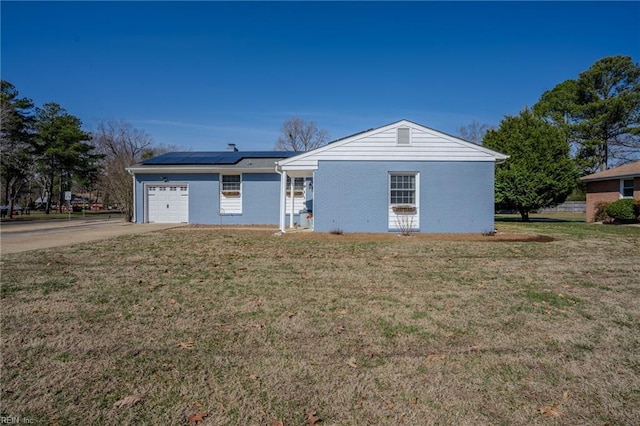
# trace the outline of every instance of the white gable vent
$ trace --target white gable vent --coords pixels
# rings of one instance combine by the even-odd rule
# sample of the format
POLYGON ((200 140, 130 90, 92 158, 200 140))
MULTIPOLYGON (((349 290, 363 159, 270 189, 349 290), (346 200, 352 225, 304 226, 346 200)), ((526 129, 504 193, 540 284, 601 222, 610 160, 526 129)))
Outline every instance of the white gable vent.
POLYGON ((410 145, 411 143, 411 129, 409 128, 398 128, 397 137, 397 144, 400 145, 410 145))

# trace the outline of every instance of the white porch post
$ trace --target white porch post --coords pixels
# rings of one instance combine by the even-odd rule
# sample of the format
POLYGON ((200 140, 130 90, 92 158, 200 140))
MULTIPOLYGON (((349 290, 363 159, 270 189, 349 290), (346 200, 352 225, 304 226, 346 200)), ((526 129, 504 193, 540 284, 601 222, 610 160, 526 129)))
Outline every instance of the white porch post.
MULTIPOLYGON (((137 198, 136 187, 136 183, 135 176, 136 175, 132 174, 133 195, 132 218, 131 220, 132 222, 133 223, 137 223, 136 214, 136 207, 137 201, 136 196, 137 198)), ((146 201, 145 202, 143 198, 143 206, 146 201)), ((144 223, 144 218, 143 221, 144 223)))
POLYGON ((282 170, 281 176, 281 180, 280 203, 280 231, 284 233, 286 232, 286 194, 287 172, 282 170))
MULTIPOLYGON (((294 227, 294 205, 295 207, 294 184, 295 178, 291 177, 290 181, 291 181, 290 187, 291 209, 290 218, 290 222, 289 226, 292 230, 294 227)), ((285 181, 286 183, 286 178, 285 181)))

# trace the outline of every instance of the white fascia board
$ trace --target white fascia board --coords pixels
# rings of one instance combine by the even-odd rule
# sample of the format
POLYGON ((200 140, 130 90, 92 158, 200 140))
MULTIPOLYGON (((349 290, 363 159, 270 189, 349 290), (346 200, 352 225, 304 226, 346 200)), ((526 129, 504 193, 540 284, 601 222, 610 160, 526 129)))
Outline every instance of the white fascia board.
POLYGON ((283 166, 280 170, 287 171, 290 175, 292 172, 299 171, 314 171, 318 169, 318 165, 316 161, 316 164, 312 166, 302 165, 283 166))
MULTIPOLYGON (((349 159, 348 161, 386 162, 396 161, 429 162, 486 162, 493 161, 493 158, 482 157, 478 156, 469 156, 465 157, 461 156, 431 156, 427 158, 422 158, 413 156, 397 155, 390 155, 383 158, 379 156, 370 156, 364 155, 358 157, 358 160, 349 159)), ((307 164, 301 165, 297 164, 293 165, 288 165, 282 166, 279 170, 290 172, 295 171, 313 171, 319 169, 319 161, 317 161, 312 165, 307 164)), ((321 161, 341 161, 340 157, 331 159, 325 158, 321 161)), ((496 160, 497 165, 505 160, 496 160)))

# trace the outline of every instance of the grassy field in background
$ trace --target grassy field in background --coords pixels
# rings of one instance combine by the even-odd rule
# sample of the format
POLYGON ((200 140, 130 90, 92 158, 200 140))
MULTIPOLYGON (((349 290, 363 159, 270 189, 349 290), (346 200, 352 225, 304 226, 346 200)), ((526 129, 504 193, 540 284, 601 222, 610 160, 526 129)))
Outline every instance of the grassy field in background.
MULTIPOLYGON (((561 212, 557 213, 530 213, 530 220, 535 222, 536 221, 553 222, 558 221, 585 222, 586 214, 584 213, 564 213, 561 212)), ((498 222, 505 221, 511 221, 509 222, 517 221, 521 221, 521 214, 496 214, 496 219, 498 222)))
POLYGON ((208 413, 202 424, 273 425, 304 425, 307 413, 314 412, 326 425, 439 424, 563 424, 626 425, 640 423, 640 228, 567 222, 498 223, 496 237, 294 234, 278 236, 267 230, 244 231, 204 227, 188 227, 61 248, 2 256, 1 415, 27 418, 38 424, 186 424, 193 413, 208 413))

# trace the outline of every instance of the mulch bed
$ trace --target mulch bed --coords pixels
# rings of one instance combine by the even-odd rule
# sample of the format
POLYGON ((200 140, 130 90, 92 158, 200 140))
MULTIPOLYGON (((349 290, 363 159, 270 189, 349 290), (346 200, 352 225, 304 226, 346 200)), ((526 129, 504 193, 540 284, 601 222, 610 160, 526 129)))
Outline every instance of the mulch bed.
MULTIPOLYGON (((308 230, 294 230, 281 235, 289 239, 298 239, 318 241, 396 241, 400 239, 435 241, 487 242, 553 242, 555 238, 544 235, 528 233, 498 232, 494 235, 470 234, 466 233, 454 234, 438 234, 416 233, 407 236, 403 236, 397 233, 347 233, 337 234, 317 232, 312 232, 308 230)), ((178 232, 191 231, 207 231, 260 232, 279 233, 278 229, 272 226, 231 226, 209 225, 191 225, 184 227, 180 227, 173 230, 178 232)))

